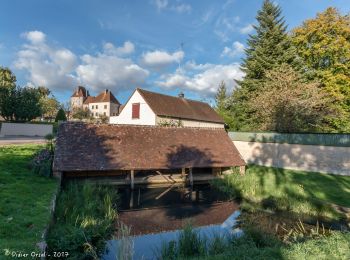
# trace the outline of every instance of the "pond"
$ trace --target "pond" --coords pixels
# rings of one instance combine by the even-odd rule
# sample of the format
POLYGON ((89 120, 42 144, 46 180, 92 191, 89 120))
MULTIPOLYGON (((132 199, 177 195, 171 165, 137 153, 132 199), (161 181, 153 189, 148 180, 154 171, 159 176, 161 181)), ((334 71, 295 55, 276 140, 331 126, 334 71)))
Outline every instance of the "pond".
MULTIPOLYGON (((133 259, 156 259, 161 245, 177 239, 182 229, 186 224, 190 223, 198 234, 207 238, 213 237, 217 235, 226 236, 238 235, 242 232, 235 228, 236 224, 236 220, 239 215, 238 206, 235 202, 228 200, 226 196, 220 193, 209 185, 195 185, 192 190, 187 187, 160 188, 136 187, 133 191, 126 189, 120 191, 121 199, 119 218, 118 220, 130 228, 130 236, 128 240, 133 248, 133 259)), ((107 251, 103 258, 107 260, 112 259, 116 259, 116 254, 126 239, 116 239, 108 241, 107 247, 107 251)))

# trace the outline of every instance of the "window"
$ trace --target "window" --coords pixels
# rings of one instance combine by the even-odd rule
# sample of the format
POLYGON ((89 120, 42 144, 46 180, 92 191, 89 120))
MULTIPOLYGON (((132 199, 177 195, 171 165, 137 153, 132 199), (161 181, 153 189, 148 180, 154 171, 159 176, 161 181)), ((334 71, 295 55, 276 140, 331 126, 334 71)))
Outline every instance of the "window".
POLYGON ((132 106, 132 119, 139 119, 140 117, 140 103, 133 103, 132 106))
POLYGON ((96 105, 96 109, 98 109, 98 105, 96 105))
POLYGON ((92 109, 94 109, 94 105, 92 105, 92 109))
POLYGON ((104 112, 104 116, 106 116, 106 112, 104 112))
POLYGON ((104 109, 107 109, 107 105, 104 105, 104 109))
POLYGON ((97 113, 96 111, 95 116, 98 116, 98 112, 97 113))

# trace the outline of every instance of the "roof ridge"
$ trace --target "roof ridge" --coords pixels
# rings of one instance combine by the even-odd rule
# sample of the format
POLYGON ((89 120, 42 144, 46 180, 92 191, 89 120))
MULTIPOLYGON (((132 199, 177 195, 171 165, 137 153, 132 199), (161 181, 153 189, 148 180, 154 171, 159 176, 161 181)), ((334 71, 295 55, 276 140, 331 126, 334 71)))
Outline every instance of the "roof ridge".
POLYGON ((155 92, 147 90, 141 88, 137 88, 135 89, 150 93, 164 96, 178 99, 182 100, 183 99, 189 101, 201 103, 203 103, 210 106, 207 102, 196 100, 183 97, 185 98, 183 98, 175 96, 170 95, 157 92, 155 92))

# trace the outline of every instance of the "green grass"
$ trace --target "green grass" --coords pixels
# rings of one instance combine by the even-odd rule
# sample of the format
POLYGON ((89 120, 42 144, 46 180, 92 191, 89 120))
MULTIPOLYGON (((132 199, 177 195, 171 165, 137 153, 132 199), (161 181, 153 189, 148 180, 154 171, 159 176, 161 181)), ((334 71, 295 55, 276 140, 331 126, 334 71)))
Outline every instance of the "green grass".
MULTIPOLYGON (((111 236, 114 231, 115 223, 117 215, 116 209, 118 198, 117 190, 111 186, 102 186, 85 183, 69 183, 61 192, 57 201, 55 216, 55 224, 50 228, 47 239, 48 247, 48 252, 52 257, 54 252, 63 251, 68 252, 70 259, 96 259, 105 251, 105 243, 111 236)), ((54 259, 54 257, 49 258, 47 259, 54 259)))
POLYGON ((39 145, 26 145, 24 146, 4 146, 0 147, 0 256, 3 255, 5 249, 26 252, 39 251, 35 244, 43 240, 41 238, 42 233, 50 221, 50 204, 54 194, 58 187, 58 182, 54 179, 40 176, 33 174, 29 167, 29 164, 33 154, 43 147, 39 145))
POLYGON ((345 217, 335 210, 330 204, 335 204, 350 208, 350 176, 343 176, 290 170, 257 166, 249 166, 244 177, 237 174, 230 175, 224 180, 215 182, 214 185, 224 192, 229 193, 232 197, 241 199, 243 209, 253 210, 257 208, 269 208, 273 210, 288 211, 299 215, 302 214, 333 219, 337 219, 345 217))

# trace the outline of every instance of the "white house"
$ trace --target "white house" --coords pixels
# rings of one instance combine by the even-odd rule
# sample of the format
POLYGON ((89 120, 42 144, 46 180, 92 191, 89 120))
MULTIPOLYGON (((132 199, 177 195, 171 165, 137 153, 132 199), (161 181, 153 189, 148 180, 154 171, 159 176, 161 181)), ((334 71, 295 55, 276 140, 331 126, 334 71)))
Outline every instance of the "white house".
POLYGON ((119 116, 110 116, 110 124, 153 125, 193 127, 201 127, 224 128, 224 121, 215 111, 211 106, 204 102, 185 99, 183 93, 176 97, 153 92, 152 92, 137 88, 133 93, 127 102, 120 111, 119 116))
POLYGON ((108 117, 112 116, 116 116, 119 114, 120 106, 121 106, 119 102, 115 97, 110 90, 105 90, 95 97, 89 95, 89 91, 87 91, 83 86, 79 86, 74 92, 71 98, 71 106, 72 110, 79 109, 88 109, 90 113, 93 117, 97 118, 103 115, 108 117))

